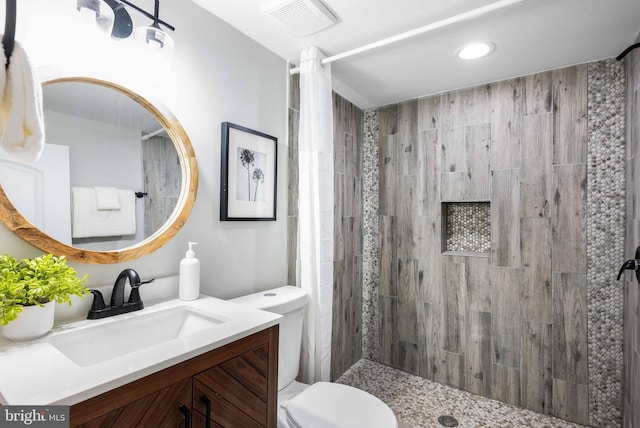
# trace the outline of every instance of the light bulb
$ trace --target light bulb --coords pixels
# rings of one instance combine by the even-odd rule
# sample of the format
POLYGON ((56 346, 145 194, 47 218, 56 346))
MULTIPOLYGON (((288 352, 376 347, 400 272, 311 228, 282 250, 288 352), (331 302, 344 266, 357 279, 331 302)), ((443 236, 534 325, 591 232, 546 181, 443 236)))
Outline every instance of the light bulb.
POLYGON ((157 48, 162 50, 171 51, 174 46, 174 42, 171 36, 159 28, 152 25, 150 26, 137 27, 134 32, 134 38, 141 43, 144 43, 153 49, 157 48))
POLYGON ((111 35, 115 19, 115 15, 113 9, 101 0, 77 0, 76 7, 78 14, 78 18, 87 24, 87 26, 92 25, 97 26, 104 34, 111 35))
POLYGON ((457 52, 459 58, 466 60, 471 60, 480 58, 485 56, 492 52, 494 48, 493 44, 485 42, 472 42, 461 47, 457 52))

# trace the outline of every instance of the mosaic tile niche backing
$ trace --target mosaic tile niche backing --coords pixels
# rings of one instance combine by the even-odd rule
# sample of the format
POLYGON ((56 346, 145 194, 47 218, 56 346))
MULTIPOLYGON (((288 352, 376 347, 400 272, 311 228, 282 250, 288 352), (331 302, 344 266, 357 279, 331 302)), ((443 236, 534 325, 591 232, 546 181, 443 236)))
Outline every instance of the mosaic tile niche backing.
POLYGON ((442 211, 445 215, 444 228, 444 237, 445 248, 442 249, 446 252, 457 252, 487 254, 490 252, 491 235, 490 220, 490 202, 444 202, 442 211))

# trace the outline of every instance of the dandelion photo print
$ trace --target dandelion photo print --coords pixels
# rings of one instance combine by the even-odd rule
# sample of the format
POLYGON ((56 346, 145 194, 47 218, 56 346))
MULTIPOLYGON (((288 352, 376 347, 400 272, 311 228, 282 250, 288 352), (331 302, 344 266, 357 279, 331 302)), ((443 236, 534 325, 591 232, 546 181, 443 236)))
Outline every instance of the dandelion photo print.
POLYGON ((222 122, 221 199, 220 219, 224 221, 247 220, 276 220, 277 149, 277 138, 263 133, 228 122, 222 122))
POLYGON ((238 147, 237 160, 240 164, 237 168, 237 175, 236 180, 238 184, 237 189, 236 200, 243 201, 258 201, 262 202, 266 200, 266 195, 265 174, 268 170, 267 161, 267 154, 247 149, 248 148, 238 147), (245 182, 246 186, 241 185, 245 182))

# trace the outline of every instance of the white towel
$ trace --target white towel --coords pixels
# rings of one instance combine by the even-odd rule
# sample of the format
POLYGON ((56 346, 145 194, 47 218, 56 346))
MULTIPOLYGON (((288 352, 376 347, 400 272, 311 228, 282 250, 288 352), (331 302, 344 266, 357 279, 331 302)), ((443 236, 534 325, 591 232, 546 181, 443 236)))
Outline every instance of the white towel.
POLYGON ((97 210, 120 210, 119 193, 117 188, 109 187, 95 187, 97 210))
POLYGON ((121 210, 98 210, 97 207, 95 188, 77 187, 72 187, 72 193, 73 217, 72 238, 80 238, 114 236, 129 235, 135 234, 136 228, 135 197, 133 190, 126 190, 118 189, 119 202, 121 210))
POLYGON ((22 162, 34 162, 38 160, 44 147, 44 121, 41 85, 35 76, 28 58, 20 44, 16 40, 6 73, 6 83, 0 105, 0 111, 2 119, 0 133, 0 146, 12 160, 22 162))

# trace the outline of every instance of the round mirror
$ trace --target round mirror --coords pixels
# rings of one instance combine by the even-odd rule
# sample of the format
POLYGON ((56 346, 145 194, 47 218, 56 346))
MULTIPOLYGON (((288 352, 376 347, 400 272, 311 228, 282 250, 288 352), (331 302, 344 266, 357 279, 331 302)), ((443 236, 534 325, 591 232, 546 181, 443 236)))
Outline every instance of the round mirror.
POLYGON ((19 236, 42 250, 58 255, 64 255, 70 260, 88 263, 119 263, 143 256, 161 247, 182 227, 193 207, 197 188, 197 166, 192 146, 183 128, 168 110, 158 102, 152 102, 117 84, 93 78, 63 78, 44 82, 43 87, 46 144, 41 158, 33 164, 22 164, 0 157, 0 218, 7 227, 19 236))

